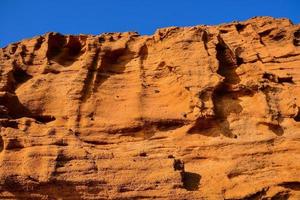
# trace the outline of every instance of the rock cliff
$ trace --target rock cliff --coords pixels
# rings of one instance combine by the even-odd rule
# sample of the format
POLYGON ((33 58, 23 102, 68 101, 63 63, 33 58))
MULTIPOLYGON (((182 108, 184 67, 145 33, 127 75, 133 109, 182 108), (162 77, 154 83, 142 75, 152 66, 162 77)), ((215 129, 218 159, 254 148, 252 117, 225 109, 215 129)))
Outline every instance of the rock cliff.
POLYGON ((256 17, 243 22, 236 22, 214 26, 172 27, 160 29, 150 36, 142 36, 134 32, 118 33, 107 33, 99 35, 64 35, 57 33, 50 33, 9 45, 0 50, 0 199, 235 199, 300 199, 300 25, 293 24, 290 20, 267 17, 256 17))

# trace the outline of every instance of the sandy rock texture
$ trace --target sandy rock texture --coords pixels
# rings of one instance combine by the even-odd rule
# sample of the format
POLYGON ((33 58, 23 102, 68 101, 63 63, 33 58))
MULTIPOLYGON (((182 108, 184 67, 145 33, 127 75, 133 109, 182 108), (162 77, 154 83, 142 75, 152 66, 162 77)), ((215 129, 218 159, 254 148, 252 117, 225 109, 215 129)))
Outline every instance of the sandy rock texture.
POLYGON ((256 17, 243 22, 236 22, 214 26, 172 27, 160 29, 150 36, 141 36, 135 32, 117 33, 107 33, 99 35, 64 35, 57 33, 50 33, 9 45, 0 51, 0 199, 222 199, 258 199, 271 200, 300 199, 300 25, 293 24, 290 20, 267 17, 256 17))

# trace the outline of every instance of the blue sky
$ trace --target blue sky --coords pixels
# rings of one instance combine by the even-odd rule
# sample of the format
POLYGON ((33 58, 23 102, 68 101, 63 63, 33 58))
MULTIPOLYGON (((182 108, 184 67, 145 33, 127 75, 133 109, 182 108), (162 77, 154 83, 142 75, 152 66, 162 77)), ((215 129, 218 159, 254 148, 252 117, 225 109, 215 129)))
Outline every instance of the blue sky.
POLYGON ((103 32, 114 32, 137 31, 141 34, 152 34, 157 28, 171 26, 187 26, 203 24, 211 25, 238 20, 244 20, 256 16, 262 16, 285 17, 289 18, 296 24, 300 23, 300 0, 198 0, 95 0, 0 0, 0 47, 3 47, 10 43, 52 31, 59 32, 66 34, 77 34, 81 33, 92 34, 99 34, 103 32))

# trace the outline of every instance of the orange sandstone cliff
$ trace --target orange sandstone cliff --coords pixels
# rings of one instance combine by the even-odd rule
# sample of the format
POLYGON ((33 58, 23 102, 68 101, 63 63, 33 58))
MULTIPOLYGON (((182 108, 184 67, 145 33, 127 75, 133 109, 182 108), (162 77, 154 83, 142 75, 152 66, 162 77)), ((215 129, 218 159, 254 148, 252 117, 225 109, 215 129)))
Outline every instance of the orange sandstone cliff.
POLYGON ((295 25, 287 19, 276 19, 269 17, 258 17, 242 22, 235 22, 217 26, 173 27, 160 29, 150 36, 141 36, 134 32, 120 33, 107 33, 99 35, 64 35, 57 33, 50 33, 9 45, 0 51, 0 199, 191 199, 300 199, 300 25, 295 25))

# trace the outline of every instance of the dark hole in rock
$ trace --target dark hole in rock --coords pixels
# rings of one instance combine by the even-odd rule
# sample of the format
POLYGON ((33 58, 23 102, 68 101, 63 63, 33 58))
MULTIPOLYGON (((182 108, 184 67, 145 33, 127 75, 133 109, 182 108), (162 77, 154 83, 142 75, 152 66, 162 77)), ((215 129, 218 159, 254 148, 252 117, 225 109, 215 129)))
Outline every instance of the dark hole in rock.
POLYGON ((243 58, 239 57, 239 56, 236 57, 237 61, 237 65, 240 65, 244 63, 244 62, 243 58))
POLYGON ((283 34, 277 34, 279 35, 275 35, 272 39, 276 41, 278 41, 284 38, 286 36, 283 34))
POLYGON ((174 170, 177 171, 184 171, 184 162, 179 159, 174 159, 173 166, 174 170))
POLYGON ((13 139, 9 139, 6 147, 7 150, 12 150, 24 148, 24 144, 23 146, 22 142, 15 138, 11 138, 13 139))
POLYGON ((139 156, 144 157, 148 156, 147 155, 147 153, 145 152, 141 152, 140 151, 139 156))
POLYGON ((220 30, 220 33, 228 33, 230 31, 226 30, 222 29, 224 30, 220 30))
POLYGON ((103 37, 99 37, 99 43, 101 43, 105 42, 105 38, 102 36, 103 37))
POLYGON ((164 120, 166 121, 161 121, 153 122, 148 125, 151 125, 156 126, 157 130, 162 131, 167 131, 174 130, 181 127, 185 125, 185 122, 180 120, 164 120))
POLYGON ((269 30, 266 30, 262 32, 261 32, 258 34, 262 37, 269 35, 272 31, 272 29, 267 29, 269 30))
POLYGON ((296 46, 300 46, 300 39, 294 39, 293 42, 294 45, 296 46))
POLYGON ((276 135, 280 136, 284 134, 284 130, 283 129, 280 125, 272 124, 268 124, 268 126, 269 130, 270 130, 276 134, 276 135))
POLYGON ((48 123, 54 121, 56 118, 54 116, 48 115, 40 115, 38 116, 34 116, 33 118, 35 119, 39 122, 44 123, 48 123))
POLYGON ((243 31, 246 27, 246 25, 242 24, 238 23, 240 24, 236 24, 235 26, 237 31, 239 32, 243 31))
POLYGON ((276 76, 273 74, 265 72, 262 77, 262 78, 267 79, 271 81, 276 82, 276 76))
POLYGON ((205 130, 215 127, 213 126, 217 126, 216 121, 214 118, 200 118, 196 121, 195 125, 188 130, 188 133, 192 134, 200 132, 204 130, 205 130))
POLYGON ((279 77, 276 75, 271 73, 265 72, 262 77, 262 78, 267 79, 270 81, 278 83, 294 83, 293 78, 292 76, 280 77, 279 77))
POLYGON ((81 50, 82 47, 80 42, 78 38, 74 37, 70 37, 70 39, 67 45, 65 46, 68 48, 69 52, 68 51, 69 55, 70 56, 75 56, 79 54, 81 50))
POLYGON ((44 40, 44 38, 43 37, 39 37, 36 42, 34 46, 34 50, 36 50, 40 49, 41 46, 44 40))
POLYGON ((52 144, 59 146, 68 146, 68 143, 65 141, 63 140, 59 140, 55 142, 52 144))
POLYGON ((175 158, 173 155, 168 155, 169 160, 170 159, 175 158))
POLYGON ((201 181, 201 176, 199 174, 191 172, 183 172, 181 173, 183 186, 186 190, 191 191, 195 191, 199 189, 200 179, 201 181))
POLYGON ((13 73, 14 80, 18 83, 16 84, 20 84, 25 82, 31 78, 33 77, 30 75, 24 70, 18 67, 16 68, 14 68, 13 73))
POLYGON ((294 118, 294 119, 296 122, 300 122, 300 108, 298 106, 298 110, 297 114, 294 118))
POLYGON ((300 46, 300 30, 298 30, 294 32, 294 36, 293 43, 295 46, 300 46))
POLYGON ((7 117, 9 113, 9 111, 7 107, 3 105, 0 105, 0 118, 7 118, 7 117))
POLYGON ((288 182, 284 182, 280 184, 279 185, 283 187, 297 191, 300 191, 300 182, 296 181, 290 181, 288 182))
POLYGON ((49 35, 48 44, 47 56, 50 60, 51 59, 56 56, 61 52, 62 48, 66 42, 66 38, 61 34, 57 33, 52 33, 49 35))
POLYGON ((283 82, 288 83, 295 83, 293 81, 293 77, 278 77, 278 83, 285 83, 283 82))
POLYGON ((5 119, 6 120, 1 120, 0 123, 0 128, 1 126, 4 127, 8 127, 16 129, 18 128, 18 124, 17 121, 5 119))
POLYGON ((298 30, 294 32, 294 37, 300 39, 300 30, 298 30))

